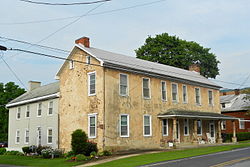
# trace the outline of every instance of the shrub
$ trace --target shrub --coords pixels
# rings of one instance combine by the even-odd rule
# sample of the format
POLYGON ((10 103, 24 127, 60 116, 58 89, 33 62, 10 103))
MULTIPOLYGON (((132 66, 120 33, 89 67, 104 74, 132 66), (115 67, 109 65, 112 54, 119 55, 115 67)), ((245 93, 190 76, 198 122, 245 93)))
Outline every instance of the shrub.
POLYGON ((18 151, 7 151, 6 150, 5 155, 24 155, 18 151))
POLYGON ((36 153, 37 147, 38 146, 32 145, 30 146, 29 147, 29 148, 31 152, 32 153, 36 153))
POLYGON ((22 151, 26 154, 32 153, 31 152, 30 147, 26 146, 27 147, 22 147, 22 151))
POLYGON ((60 149, 55 149, 53 150, 54 158, 58 158, 63 156, 63 151, 60 149))
POLYGON ((87 140, 87 136, 85 132, 80 129, 75 130, 72 134, 72 138, 71 141, 72 151, 76 154, 83 154, 85 153, 84 149, 85 150, 87 140))
POLYGON ((90 154, 91 159, 92 158, 97 156, 97 153, 94 151, 93 150, 90 154))
POLYGON ((41 154, 43 158, 51 158, 53 153, 53 149, 49 148, 48 148, 41 150, 41 154))
POLYGON ((112 152, 107 150, 104 150, 103 153, 104 156, 108 156, 112 155, 112 152))
MULTIPOLYGON (((250 140, 250 132, 240 132, 236 134, 237 140, 239 141, 250 140)), ((223 142, 228 141, 232 141, 233 134, 223 134, 222 136, 223 142)))
POLYGON ((47 146, 38 146, 36 149, 37 154, 40 155, 41 155, 41 151, 45 149, 51 149, 51 147, 47 146))
POLYGON ((92 142, 87 142, 85 146, 84 153, 84 155, 89 156, 90 156, 90 153, 93 152, 97 152, 98 151, 97 146, 97 144, 92 142))
POLYGON ((6 152, 6 148, 0 148, 0 155, 4 155, 6 152))
POLYGON ((64 154, 65 159, 66 158, 73 156, 74 156, 74 152, 72 151, 70 151, 64 154))
POLYGON ((82 154, 78 154, 77 156, 76 154, 76 160, 79 161, 83 161, 87 160, 87 157, 86 156, 82 154))

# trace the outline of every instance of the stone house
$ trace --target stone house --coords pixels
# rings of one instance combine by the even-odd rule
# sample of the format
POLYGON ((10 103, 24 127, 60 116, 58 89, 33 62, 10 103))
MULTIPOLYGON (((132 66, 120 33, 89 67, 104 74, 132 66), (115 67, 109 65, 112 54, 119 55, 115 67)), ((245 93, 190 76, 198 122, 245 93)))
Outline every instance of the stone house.
MULTIPOLYGON (((222 143, 221 134, 221 120, 234 120, 235 118, 221 114, 219 88, 219 86, 199 74, 199 68, 195 65, 190 68, 191 71, 138 59, 134 57, 126 56, 90 47, 89 38, 84 37, 75 41, 75 46, 62 66, 56 76, 60 80, 59 117, 59 147, 67 151, 71 149, 70 145, 72 132, 79 128, 84 130, 88 134, 89 140, 97 143, 99 149, 123 150, 126 149, 144 149, 163 148, 167 146, 168 142, 173 142, 177 145, 195 143, 200 143, 200 141, 207 141, 208 135, 218 143, 222 143)), ((235 134, 232 140, 236 141, 235 134)))
POLYGON ((22 95, 8 103, 6 106, 9 110, 9 119, 8 142, 8 150, 15 150, 22 151, 22 147, 27 146, 35 145, 50 146, 53 148, 58 148, 58 116, 59 112, 58 108, 59 98, 59 82, 54 83, 42 86, 40 82, 29 81, 29 90, 22 95))

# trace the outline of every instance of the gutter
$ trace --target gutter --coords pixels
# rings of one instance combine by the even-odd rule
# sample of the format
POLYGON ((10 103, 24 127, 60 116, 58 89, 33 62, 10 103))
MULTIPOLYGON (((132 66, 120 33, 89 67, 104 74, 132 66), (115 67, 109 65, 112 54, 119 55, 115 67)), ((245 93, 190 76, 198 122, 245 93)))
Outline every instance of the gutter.
POLYGON ((227 117, 220 117, 206 116, 199 116, 185 115, 161 115, 156 117, 160 118, 175 117, 180 117, 195 118, 201 118, 216 119, 231 120, 236 120, 239 118, 227 117))
POLYGON ((58 93, 60 92, 49 95, 38 97, 26 100, 20 101, 21 102, 16 102, 9 104, 6 105, 6 108, 8 108, 16 106, 25 104, 34 102, 48 99, 55 98, 59 97, 60 93, 58 93))

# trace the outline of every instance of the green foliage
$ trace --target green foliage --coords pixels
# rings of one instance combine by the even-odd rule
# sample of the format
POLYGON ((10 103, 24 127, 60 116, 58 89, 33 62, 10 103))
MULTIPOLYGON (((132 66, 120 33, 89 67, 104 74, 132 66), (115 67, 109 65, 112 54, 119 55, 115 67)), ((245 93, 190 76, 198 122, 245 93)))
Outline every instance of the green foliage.
POLYGON ((6 148, 0 148, 0 155, 4 155, 6 152, 6 148))
POLYGON ((4 155, 15 155, 20 156, 24 155, 24 154, 18 151, 6 151, 4 155))
POLYGON ((86 133, 80 129, 75 130, 72 134, 72 138, 71 141, 72 151, 76 154, 83 154, 85 153, 85 149, 88 137, 87 139, 87 137, 86 133))
POLYGON ((104 150, 103 153, 104 156, 111 156, 112 154, 112 152, 108 150, 104 150))
POLYGON ((48 148, 41 150, 41 154, 43 158, 51 158, 53 153, 53 149, 51 148, 48 148))
POLYGON ((70 151, 64 154, 65 159, 66 158, 73 156, 74 156, 74 152, 72 151, 70 151))
POLYGON ((84 155, 88 156, 92 153, 90 152, 97 152, 98 151, 97 146, 97 144, 92 142, 87 142, 85 146, 84 153, 84 155))
MULTIPOLYGON (((240 133, 236 133, 237 141, 239 141, 250 140, 250 132, 238 132, 240 133)), ((231 141, 233 136, 233 134, 224 134, 222 135, 223 141, 231 141)))
POLYGON ((8 111, 5 107, 6 104, 10 102, 10 101, 23 94, 24 92, 25 94, 25 90, 21 88, 13 82, 9 82, 5 84, 1 83, 0 84, 0 128, 0 141, 7 141, 8 139, 8 111))
POLYGON ((97 156, 97 153, 94 151, 90 153, 90 156, 91 158, 97 156))
POLYGON ((76 161, 83 161, 87 160, 87 157, 86 156, 82 154, 78 154, 77 156, 76 154, 76 161))
POLYGON ((26 146, 27 147, 22 147, 22 151, 26 154, 32 153, 31 152, 30 147, 26 146))
POLYGON ((191 41, 182 40, 175 36, 171 36, 166 33, 158 35, 154 38, 150 36, 146 39, 145 44, 136 50, 135 51, 138 58, 150 61, 181 68, 186 69, 192 64, 197 63, 201 66, 201 75, 206 77, 215 78, 219 73, 218 64, 221 63, 217 60, 215 54, 211 53, 209 48, 205 48, 195 42, 191 41))
POLYGON ((42 152, 41 154, 42 150, 47 149, 51 149, 51 147, 47 146, 38 146, 36 149, 36 153, 40 155, 42 154, 42 152))

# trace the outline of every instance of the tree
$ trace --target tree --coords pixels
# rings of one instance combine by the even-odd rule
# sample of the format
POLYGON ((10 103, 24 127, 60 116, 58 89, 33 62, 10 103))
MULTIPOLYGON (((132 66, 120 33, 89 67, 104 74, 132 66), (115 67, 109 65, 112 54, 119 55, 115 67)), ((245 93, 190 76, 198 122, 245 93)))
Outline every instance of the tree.
POLYGON ((74 131, 71 136, 72 136, 71 142, 72 150, 75 154, 84 154, 85 152, 86 145, 88 137, 87 136, 85 132, 80 129, 78 129, 74 131))
POLYGON ((191 41, 182 40, 175 36, 171 36, 166 33, 158 35, 154 38, 150 36, 146 39, 145 44, 136 50, 135 50, 137 58, 160 63, 163 64, 181 68, 188 69, 191 64, 198 63, 200 66, 201 74, 207 78, 215 78, 219 73, 218 65, 220 62, 216 58, 215 54, 211 53, 209 48, 205 48, 195 42, 191 41))
POLYGON ((7 141, 8 137, 8 109, 5 108, 5 105, 12 100, 21 95, 26 92, 25 91, 25 90, 21 88, 13 82, 9 82, 4 85, 3 83, 0 83, 0 128, 0 141, 7 141))

